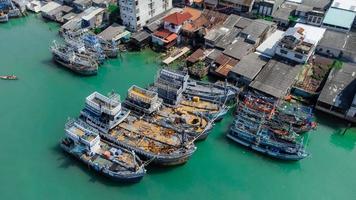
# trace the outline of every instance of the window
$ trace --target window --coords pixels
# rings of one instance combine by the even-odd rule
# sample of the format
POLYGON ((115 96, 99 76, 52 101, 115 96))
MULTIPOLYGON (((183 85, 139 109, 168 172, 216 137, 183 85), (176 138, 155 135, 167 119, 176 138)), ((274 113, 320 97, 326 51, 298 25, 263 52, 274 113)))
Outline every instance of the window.
POLYGON ((316 17, 313 17, 312 22, 312 23, 316 23, 316 17))
POLYGON ((283 54, 287 54, 289 53, 285 50, 281 49, 280 52, 283 54))
POLYGON ((299 54, 295 54, 295 56, 294 54, 295 58, 302 59, 303 57, 303 56, 299 54))

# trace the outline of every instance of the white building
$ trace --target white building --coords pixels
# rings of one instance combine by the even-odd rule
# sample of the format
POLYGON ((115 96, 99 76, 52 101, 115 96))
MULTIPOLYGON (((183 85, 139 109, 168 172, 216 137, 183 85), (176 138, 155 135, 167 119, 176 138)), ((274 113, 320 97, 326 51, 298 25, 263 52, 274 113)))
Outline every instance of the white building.
POLYGON ((326 29, 313 26, 304 24, 297 23, 295 26, 290 28, 284 33, 282 38, 277 45, 275 54, 281 57, 294 61, 298 63, 305 63, 314 52, 315 48, 324 35, 326 29))
POLYGON ((146 25, 147 21, 153 17, 158 15, 172 8, 172 0, 119 0, 118 3, 119 3, 121 19, 122 19, 124 25, 126 26, 128 30, 132 31, 136 31, 138 30, 145 25, 146 25))

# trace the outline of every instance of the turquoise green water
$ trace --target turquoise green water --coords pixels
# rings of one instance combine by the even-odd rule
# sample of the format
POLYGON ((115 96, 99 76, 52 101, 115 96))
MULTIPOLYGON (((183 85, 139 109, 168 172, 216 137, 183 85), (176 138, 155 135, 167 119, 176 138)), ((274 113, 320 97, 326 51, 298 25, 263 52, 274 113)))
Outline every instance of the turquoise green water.
POLYGON ((356 152, 355 148, 356 130, 351 128, 344 136, 338 134, 343 131, 344 123, 331 117, 318 118, 319 130, 309 133, 308 148, 312 156, 299 162, 281 162, 270 159, 233 144, 224 137, 232 119, 231 115, 218 123, 207 140, 198 144, 198 150, 187 164, 178 167, 163 169, 149 169, 147 176, 140 183, 132 185, 123 185, 117 184, 97 175, 59 150, 58 141, 63 135, 63 127, 68 116, 77 116, 84 103, 84 98, 94 90, 105 93, 115 90, 124 96, 128 87, 134 84, 145 86, 152 82, 157 69, 155 54, 149 51, 141 53, 125 53, 122 59, 111 60, 101 68, 98 77, 79 77, 52 64, 48 47, 53 39, 58 39, 56 24, 46 23, 33 16, 27 18, 12 20, 6 24, 0 24, 0 74, 15 74, 21 79, 17 81, 0 81, 0 199, 28 199, 32 200, 45 199, 169 199, 296 199, 356 199, 356 152))

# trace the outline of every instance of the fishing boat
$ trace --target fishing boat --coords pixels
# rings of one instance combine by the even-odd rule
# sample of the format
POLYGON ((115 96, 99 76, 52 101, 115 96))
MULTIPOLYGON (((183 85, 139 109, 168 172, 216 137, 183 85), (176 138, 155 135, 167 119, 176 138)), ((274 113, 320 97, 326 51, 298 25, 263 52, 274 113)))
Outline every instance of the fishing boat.
POLYGON ((134 85, 129 88, 127 97, 123 103, 126 107, 140 114, 147 114, 149 115, 159 110, 162 105, 163 99, 159 98, 157 93, 153 91, 147 90, 139 87, 135 85, 134 85))
POLYGON ((183 105, 171 106, 167 105, 163 105, 159 111, 153 115, 149 116, 150 120, 160 125, 171 128, 179 132, 187 134, 191 137, 193 141, 198 140, 202 140, 206 139, 210 132, 213 127, 213 121, 203 114, 196 112, 192 112, 183 105))
POLYGON ((93 59, 90 56, 76 52, 75 53, 72 49, 65 45, 61 45, 53 44, 55 45, 51 47, 51 53, 52 51, 54 61, 67 68, 79 74, 84 75, 96 75, 98 70, 98 63, 93 59))
POLYGON ((166 128, 146 121, 130 115, 126 120, 110 131, 109 134, 103 134, 102 137, 111 142, 119 146, 132 150, 141 157, 158 165, 167 166, 178 165, 186 163, 196 150, 196 148, 193 142, 188 140, 186 135, 178 133, 172 129, 166 128))
POLYGON ((0 12, 0 21, 1 23, 8 22, 8 14, 4 13, 5 12, 0 12))
POLYGON ((169 128, 181 133, 183 132, 193 138, 193 140, 201 140, 206 138, 213 125, 213 123, 203 114, 195 113, 191 112, 191 110, 185 106, 180 104, 176 106, 163 105, 163 100, 159 98, 157 92, 152 91, 144 89, 134 85, 128 91, 127 97, 123 103, 129 109, 133 111, 136 116, 140 117, 145 120, 158 125, 169 128))
POLYGON ((300 134, 316 128, 316 124, 313 120, 313 112, 312 108, 295 103, 284 101, 282 101, 277 107, 275 115, 275 119, 282 122, 286 124, 290 124, 295 132, 299 133, 300 134))
POLYGON ((112 42, 107 41, 97 36, 96 36, 98 39, 106 56, 110 58, 115 58, 117 57, 120 50, 119 50, 118 46, 114 41, 112 42))
POLYGON ((4 76, 0 76, 0 79, 7 80, 17 80, 18 79, 17 76, 13 75, 8 75, 4 76))
POLYGON ((309 155, 306 151, 302 142, 302 138, 298 138, 298 136, 291 128, 276 126, 272 123, 269 120, 266 113, 260 112, 250 107, 243 102, 239 102, 237 113, 232 126, 226 137, 239 144, 271 157, 283 160, 294 160, 294 161, 302 159, 309 155))
POLYGON ((313 109, 307 106, 302 105, 297 103, 288 102, 284 100, 278 100, 271 98, 269 98, 256 92, 249 92, 244 94, 242 100, 248 107, 257 111, 265 113, 267 117, 271 120, 275 122, 274 125, 279 124, 279 126, 290 126, 296 133, 300 134, 308 131, 312 129, 316 128, 316 124, 313 120, 313 109))
MULTIPOLYGON (((87 97, 85 107, 81 112, 80 119, 86 122, 90 125, 98 129, 101 137, 105 140, 125 148, 127 148, 135 152, 140 156, 157 164, 164 165, 172 165, 181 164, 187 161, 194 152, 196 148, 189 139, 190 139, 188 135, 182 134, 169 127, 164 127, 132 112, 128 110, 128 106, 122 106, 118 95, 112 94, 107 97, 96 92, 87 97)), ((131 91, 137 92, 137 87, 131 87, 136 89, 131 91)))
POLYGON ((81 119, 101 132, 105 134, 107 133, 128 117, 130 111, 123 107, 120 100, 120 96, 116 93, 112 92, 107 96, 101 94, 95 91, 91 94, 85 99, 85 106, 80 113, 80 119, 81 119))
POLYGON ((239 88, 236 87, 229 84, 225 82, 219 82, 213 83, 198 81, 190 79, 189 78, 186 90, 185 89, 184 94, 191 96, 198 96, 200 99, 213 102, 214 103, 222 103, 229 102, 235 99, 237 94, 239 93, 239 88))
POLYGON ((99 135, 97 130, 85 123, 77 120, 70 120, 65 127, 66 137, 61 141, 60 145, 64 151, 72 155, 99 173, 104 175, 116 181, 128 183, 135 183, 140 181, 146 173, 143 162, 136 156, 134 152, 129 151, 124 148, 114 146, 111 144, 102 140, 99 135))
POLYGON ((186 91, 188 84, 189 75, 183 72, 163 69, 158 72, 156 80, 153 87, 151 87, 151 90, 156 91, 159 97, 163 99, 164 103, 168 105, 178 107, 180 106, 185 108, 187 112, 193 113, 197 115, 204 115, 212 122, 221 120, 228 111, 230 106, 226 106, 225 103, 221 103, 204 100, 202 100, 199 96, 184 94, 184 91, 186 91))
POLYGON ((106 59, 106 57, 99 43, 92 43, 94 42, 87 38, 83 36, 77 37, 73 37, 67 34, 63 34, 64 38, 65 44, 76 52, 85 55, 92 58, 101 65, 106 59))

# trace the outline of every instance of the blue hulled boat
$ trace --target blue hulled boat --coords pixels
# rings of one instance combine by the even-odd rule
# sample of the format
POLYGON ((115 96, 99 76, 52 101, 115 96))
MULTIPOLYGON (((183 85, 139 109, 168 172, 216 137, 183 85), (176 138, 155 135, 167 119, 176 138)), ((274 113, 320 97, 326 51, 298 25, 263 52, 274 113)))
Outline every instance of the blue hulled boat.
POLYGON ((298 136, 291 128, 283 126, 273 126, 268 120, 266 113, 256 111, 247 106, 244 102, 240 102, 238 106, 237 114, 229 133, 227 135, 231 140, 268 156, 283 160, 299 160, 304 158, 309 155, 306 151, 302 143, 298 141, 298 136))

